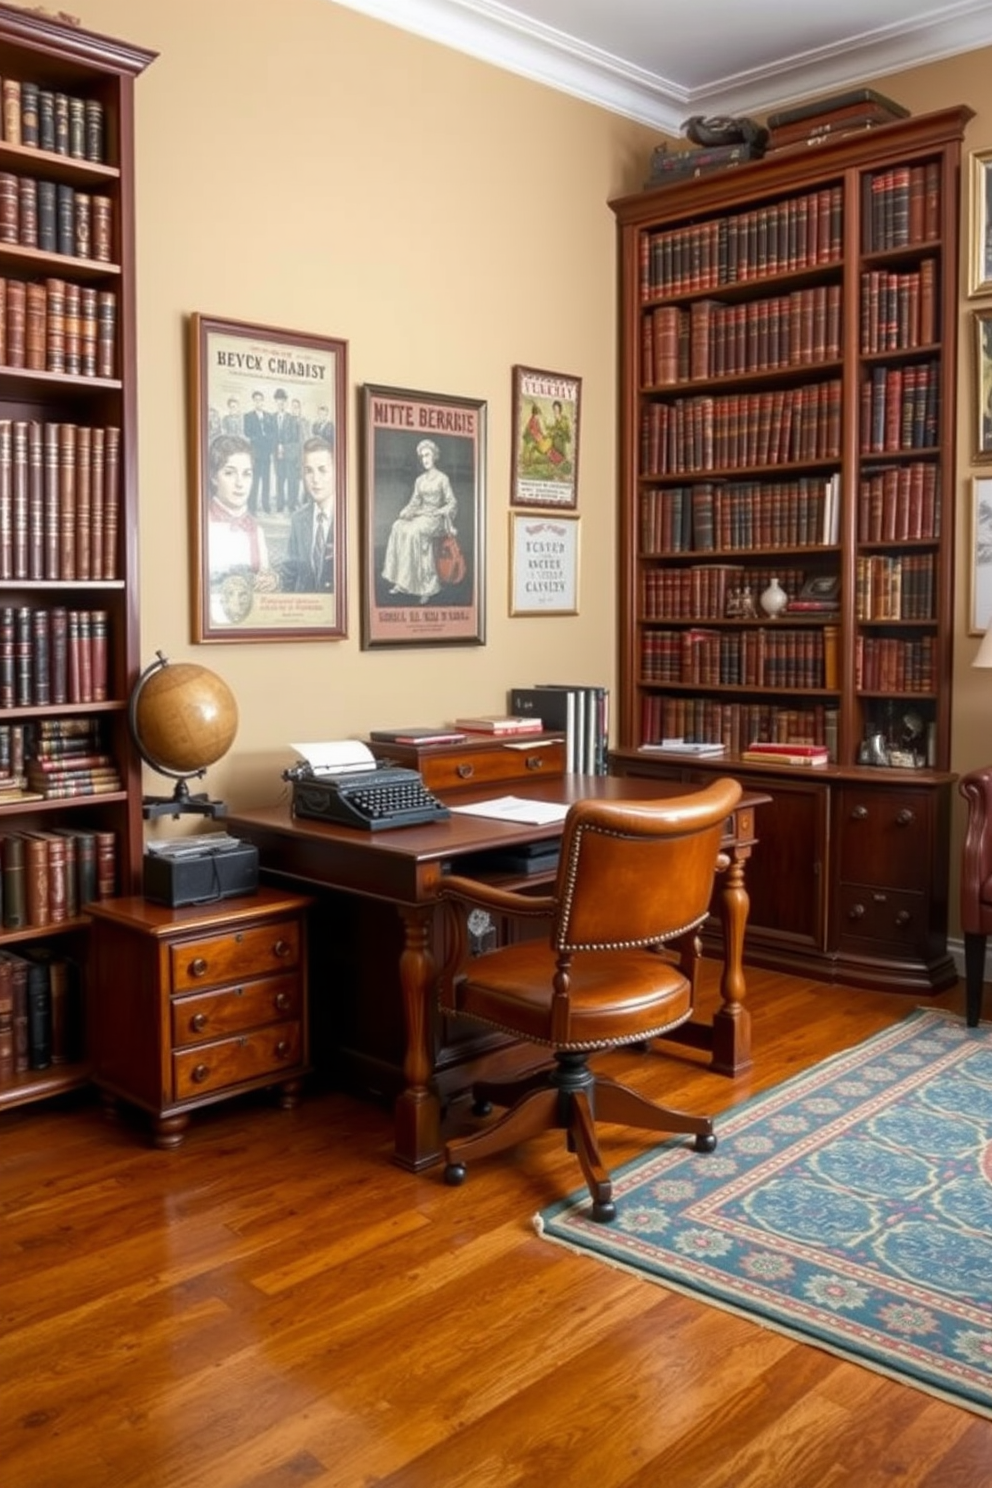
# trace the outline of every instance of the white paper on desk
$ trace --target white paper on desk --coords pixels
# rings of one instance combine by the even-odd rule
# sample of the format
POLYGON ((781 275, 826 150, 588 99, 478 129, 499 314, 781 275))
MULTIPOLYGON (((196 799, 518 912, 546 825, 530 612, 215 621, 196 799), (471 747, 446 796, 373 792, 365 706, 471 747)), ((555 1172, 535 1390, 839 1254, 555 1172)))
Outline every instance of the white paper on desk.
POLYGON ((467 805, 454 805, 449 802, 451 811, 465 814, 523 824, 543 825, 562 822, 569 809, 567 804, 528 799, 511 796, 506 796, 467 805))

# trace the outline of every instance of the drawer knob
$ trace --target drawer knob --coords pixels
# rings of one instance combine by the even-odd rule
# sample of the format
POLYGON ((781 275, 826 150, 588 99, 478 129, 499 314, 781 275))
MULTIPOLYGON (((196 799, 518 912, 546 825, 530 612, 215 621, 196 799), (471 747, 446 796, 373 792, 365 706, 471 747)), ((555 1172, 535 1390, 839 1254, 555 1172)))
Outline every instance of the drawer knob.
POLYGON ((190 1024, 192 1031, 199 1032, 206 1028, 208 1021, 207 1015, 202 1012, 198 1012, 191 1017, 190 1024))
POLYGON ((463 779, 469 779, 474 773, 474 764, 467 762, 461 762, 456 767, 456 774, 463 779))
POLYGON ((278 1011, 283 1012, 288 1011, 291 1006, 291 999, 286 992, 282 991, 275 996, 275 1006, 278 1011))
POLYGON ((290 944, 282 939, 278 939, 273 946, 273 953, 276 958, 281 959, 285 959, 291 955, 292 948, 290 944))
POLYGON ((541 756, 529 756, 526 760, 526 768, 530 771, 539 771, 543 765, 543 760, 541 756))
POLYGON ((849 911, 849 918, 852 920, 857 920, 863 917, 865 913, 865 907, 861 904, 854 904, 849 911))
POLYGON ((853 808, 851 815, 852 819, 857 820, 865 820, 868 816, 868 810, 864 805, 860 805, 853 808))
POLYGON ((203 977, 207 971, 207 962, 205 958, 197 956, 190 964, 189 971, 192 976, 199 978, 203 977))
POLYGON ((904 909, 898 912, 895 917, 895 924, 898 926, 903 926, 909 923, 911 919, 911 915, 909 911, 904 909))
POLYGON ((911 825, 915 819, 915 814, 910 808, 903 808, 897 813, 896 820, 897 827, 905 827, 911 825))
POLYGON ((277 1044, 275 1050, 276 1057, 280 1059, 286 1059, 290 1053, 290 1044, 284 1040, 280 1040, 277 1044))
POLYGON ((196 1065, 193 1069, 191 1075, 192 1081, 197 1084, 202 1083, 208 1078, 209 1072, 209 1067, 202 1063, 196 1065))

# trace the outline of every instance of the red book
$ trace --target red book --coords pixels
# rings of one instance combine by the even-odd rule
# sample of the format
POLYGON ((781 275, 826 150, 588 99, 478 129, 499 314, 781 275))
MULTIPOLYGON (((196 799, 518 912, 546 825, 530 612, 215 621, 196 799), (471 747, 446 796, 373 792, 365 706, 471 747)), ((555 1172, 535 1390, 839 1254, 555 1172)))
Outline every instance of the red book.
POLYGON ((453 727, 466 733, 479 733, 493 735, 510 735, 539 733, 543 731, 542 719, 510 715, 481 715, 476 717, 456 718, 453 727))

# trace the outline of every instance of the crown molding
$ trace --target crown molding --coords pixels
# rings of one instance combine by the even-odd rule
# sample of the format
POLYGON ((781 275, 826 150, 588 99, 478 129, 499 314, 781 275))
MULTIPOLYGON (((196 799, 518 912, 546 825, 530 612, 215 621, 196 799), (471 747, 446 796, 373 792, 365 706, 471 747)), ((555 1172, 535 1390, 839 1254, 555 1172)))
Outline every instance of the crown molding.
POLYGON ((336 3, 652 127, 677 135, 682 121, 690 113, 730 114, 759 113, 839 87, 851 86, 992 44, 992 8, 987 0, 967 0, 935 10, 915 23, 904 21, 862 33, 837 43, 780 59, 768 66, 717 79, 698 88, 686 88, 490 0, 331 0, 336 3))

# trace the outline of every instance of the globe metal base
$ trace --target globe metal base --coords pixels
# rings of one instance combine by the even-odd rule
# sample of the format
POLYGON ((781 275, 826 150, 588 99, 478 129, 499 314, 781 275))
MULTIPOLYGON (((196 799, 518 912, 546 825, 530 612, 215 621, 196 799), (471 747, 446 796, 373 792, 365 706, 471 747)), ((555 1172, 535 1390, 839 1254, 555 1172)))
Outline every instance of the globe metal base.
POLYGON ((187 779, 179 779, 171 797, 144 796, 142 804, 144 819, 156 819, 163 816, 172 816, 175 820, 184 814, 192 814, 216 819, 227 815, 227 806, 225 802, 210 799, 205 793, 190 795, 187 779))

